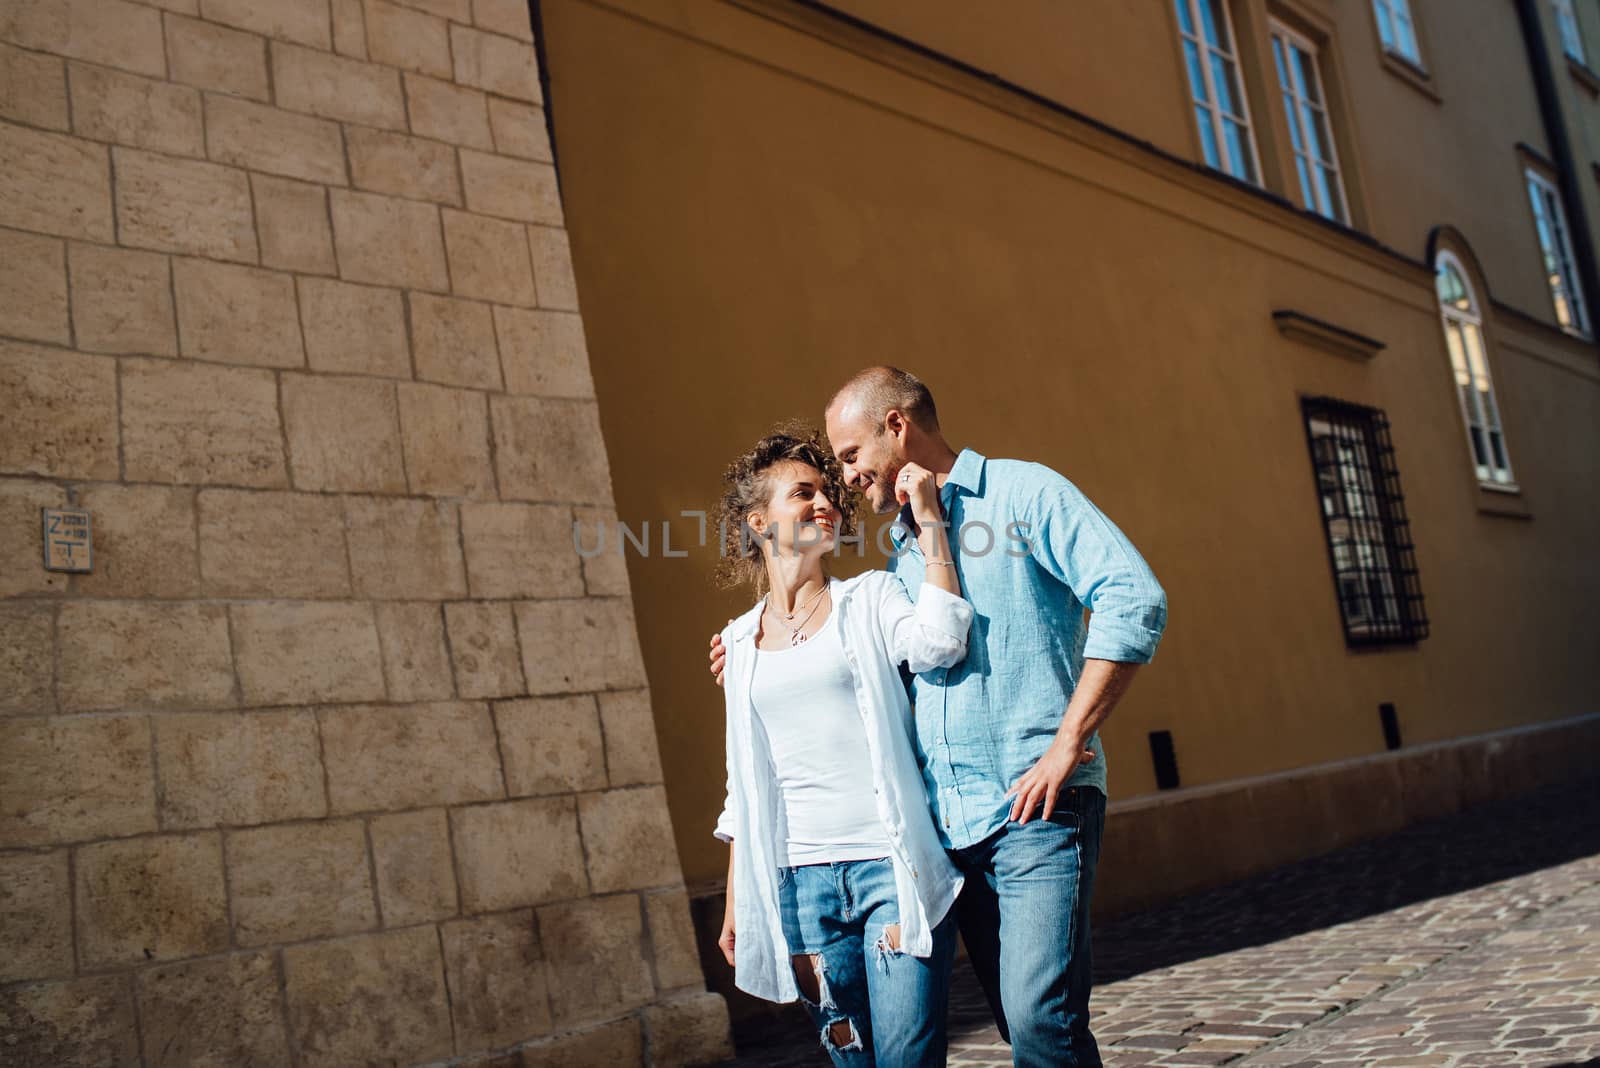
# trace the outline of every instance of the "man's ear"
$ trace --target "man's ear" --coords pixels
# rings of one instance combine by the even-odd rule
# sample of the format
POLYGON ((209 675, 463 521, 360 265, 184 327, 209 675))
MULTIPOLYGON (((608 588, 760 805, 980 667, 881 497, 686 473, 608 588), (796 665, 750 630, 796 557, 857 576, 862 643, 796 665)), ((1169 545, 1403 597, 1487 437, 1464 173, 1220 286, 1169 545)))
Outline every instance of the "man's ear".
POLYGON ((903 442, 909 425, 902 412, 897 409, 889 409, 884 418, 886 431, 895 439, 903 442))

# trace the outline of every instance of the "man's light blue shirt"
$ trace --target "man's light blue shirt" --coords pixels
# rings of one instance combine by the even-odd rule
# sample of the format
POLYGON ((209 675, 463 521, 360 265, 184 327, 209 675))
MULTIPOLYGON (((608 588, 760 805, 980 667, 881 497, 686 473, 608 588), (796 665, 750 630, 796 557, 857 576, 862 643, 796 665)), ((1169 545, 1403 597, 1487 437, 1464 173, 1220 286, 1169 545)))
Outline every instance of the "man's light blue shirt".
MULTIPOLYGON (((1042 464, 986 457, 965 448, 947 477, 940 494, 962 590, 975 610, 965 659, 959 665, 914 676, 912 683, 919 760, 944 847, 961 849, 981 841, 1006 824, 1010 804, 1005 791, 1043 756, 1055 736, 1087 658, 1140 663, 1151 660, 1166 625, 1166 595, 1151 570, 1127 537, 1066 478, 1042 464)), ((916 598, 926 569, 905 508, 891 533, 897 551, 888 564, 916 598)), ((1076 769, 1067 785, 1106 789, 1106 758, 1097 733, 1088 744, 1097 757, 1076 769)))

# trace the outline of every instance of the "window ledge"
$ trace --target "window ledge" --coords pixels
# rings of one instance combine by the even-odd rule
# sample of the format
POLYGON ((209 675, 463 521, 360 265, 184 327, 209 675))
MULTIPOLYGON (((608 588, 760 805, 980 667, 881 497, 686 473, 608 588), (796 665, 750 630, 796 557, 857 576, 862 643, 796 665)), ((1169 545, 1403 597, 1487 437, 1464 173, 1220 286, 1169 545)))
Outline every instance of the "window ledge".
POLYGON ((1600 97, 1600 74, 1593 70, 1585 63, 1567 54, 1566 59, 1569 71, 1574 80, 1580 84, 1592 97, 1600 97))
POLYGON ((1382 64, 1387 71, 1420 93, 1436 103, 1442 103, 1442 97, 1434 86, 1431 76, 1424 68, 1397 53, 1387 49, 1381 49, 1382 64))
POLYGON ((1280 309, 1272 312, 1273 319, 1278 329, 1285 337, 1331 351, 1338 355, 1363 361, 1369 360, 1386 347, 1385 343, 1294 310, 1280 309))
POLYGON ((1476 488, 1477 510, 1482 514, 1521 519, 1532 519, 1533 514, 1519 488, 1489 483, 1478 483, 1476 488))

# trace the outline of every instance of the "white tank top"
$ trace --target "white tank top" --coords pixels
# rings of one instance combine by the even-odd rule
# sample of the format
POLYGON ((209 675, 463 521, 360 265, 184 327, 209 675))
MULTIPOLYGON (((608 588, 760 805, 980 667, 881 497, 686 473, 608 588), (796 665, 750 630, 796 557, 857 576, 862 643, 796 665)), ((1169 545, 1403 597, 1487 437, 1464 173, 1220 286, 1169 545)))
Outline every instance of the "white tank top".
POLYGON ((789 866, 881 858, 890 855, 889 843, 877 813, 873 774, 865 730, 834 612, 803 645, 777 650, 758 650, 751 692, 752 707, 767 734, 787 830, 787 854, 789 866))

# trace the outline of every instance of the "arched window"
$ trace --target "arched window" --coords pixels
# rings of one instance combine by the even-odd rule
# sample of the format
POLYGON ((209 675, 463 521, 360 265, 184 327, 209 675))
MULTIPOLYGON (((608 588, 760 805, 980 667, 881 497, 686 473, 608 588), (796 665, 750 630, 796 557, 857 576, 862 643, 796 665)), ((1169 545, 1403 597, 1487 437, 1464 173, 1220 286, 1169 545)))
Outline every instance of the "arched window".
POLYGON ((1482 315, 1464 268, 1451 252, 1440 252, 1437 258, 1436 283, 1446 341, 1476 474, 1481 485, 1503 488, 1515 488, 1483 338, 1482 315))

